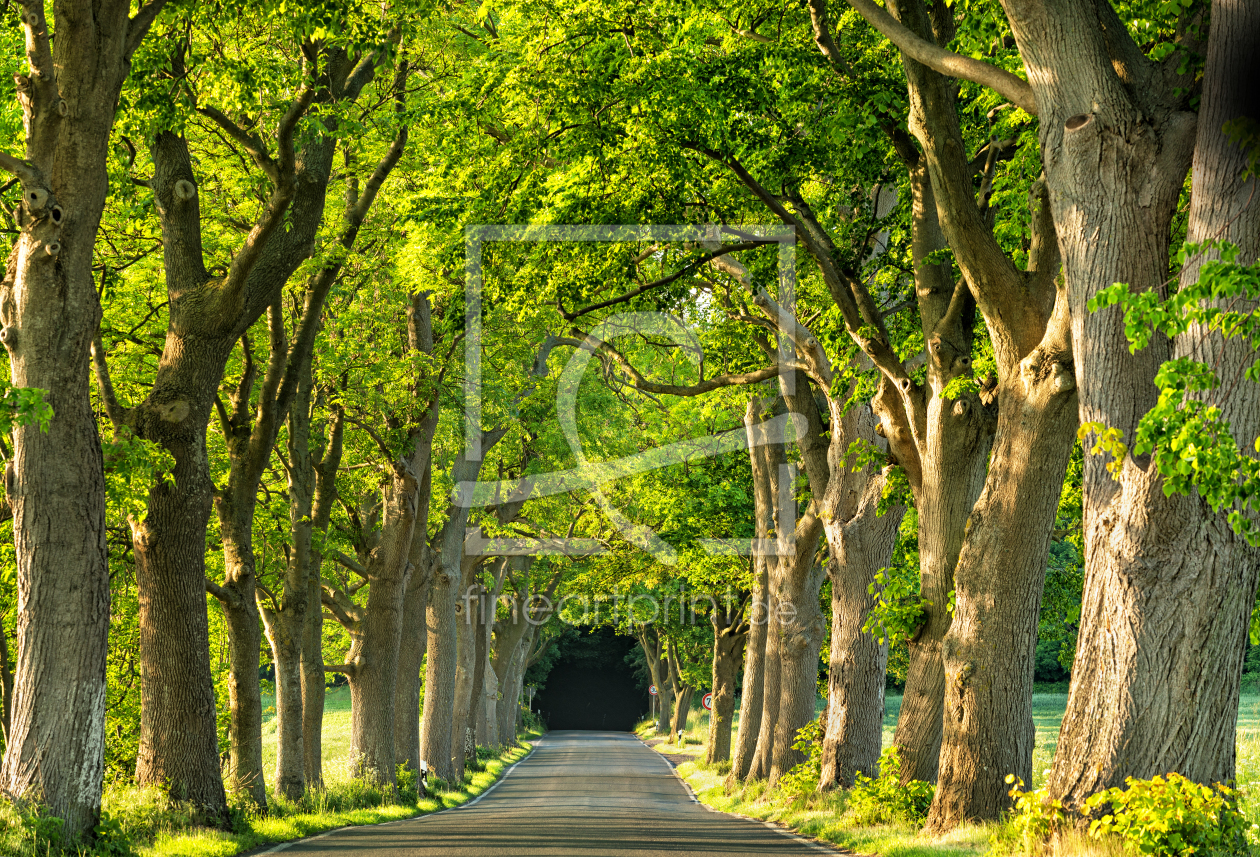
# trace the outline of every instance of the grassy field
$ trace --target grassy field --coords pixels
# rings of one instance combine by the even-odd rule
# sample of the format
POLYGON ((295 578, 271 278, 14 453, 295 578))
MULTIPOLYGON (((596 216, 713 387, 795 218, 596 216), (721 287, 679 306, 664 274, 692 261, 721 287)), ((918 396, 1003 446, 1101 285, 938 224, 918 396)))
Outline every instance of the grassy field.
MULTIPOLYGON (((322 736, 322 751, 325 779, 342 779, 348 776, 350 736, 350 693, 348 684, 338 687, 328 688, 326 692, 322 736)), ((271 696, 263 696, 264 721, 262 729, 264 770, 269 777, 274 773, 278 726, 271 696)))

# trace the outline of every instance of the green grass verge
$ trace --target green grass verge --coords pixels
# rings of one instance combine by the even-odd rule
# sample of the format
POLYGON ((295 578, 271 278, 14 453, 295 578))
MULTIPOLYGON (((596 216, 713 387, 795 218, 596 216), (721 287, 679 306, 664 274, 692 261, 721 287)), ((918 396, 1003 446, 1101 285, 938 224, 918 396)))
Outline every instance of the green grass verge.
MULTIPOLYGON (((414 803, 387 803, 383 799, 377 806, 352 806, 356 796, 346 792, 354 788, 349 782, 331 784, 326 793, 312 793, 301 801, 289 803, 272 796, 268 816, 241 815, 234 833, 207 829, 181 829, 164 824, 154 831, 142 819, 130 817, 148 801, 132 799, 129 813, 124 794, 117 793, 104 809, 118 821, 125 835, 128 829, 149 827, 153 843, 136 849, 142 857, 230 857, 253 848, 295 840, 348 826, 362 826, 417 817, 461 805, 482 794, 502 776, 503 772, 526 755, 533 745, 528 741, 484 762, 484 770, 469 773, 458 787, 439 788, 431 795, 414 803)), ((371 800, 370 787, 362 787, 361 797, 371 800)), ((136 829, 133 834, 143 835, 142 830, 136 829)))

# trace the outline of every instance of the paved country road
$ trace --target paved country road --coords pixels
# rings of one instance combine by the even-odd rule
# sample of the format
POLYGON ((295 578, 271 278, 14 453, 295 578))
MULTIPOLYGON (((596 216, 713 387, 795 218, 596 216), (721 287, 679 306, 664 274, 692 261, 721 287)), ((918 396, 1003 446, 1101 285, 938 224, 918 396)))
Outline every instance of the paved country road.
POLYGON ((629 733, 563 731, 549 733, 537 743, 534 752, 474 804, 428 816, 371 827, 349 828, 283 847, 283 857, 345 857, 352 854, 463 857, 677 857, 681 855, 769 855, 787 857, 839 852, 775 831, 763 824, 711 811, 695 802, 664 759, 629 733))

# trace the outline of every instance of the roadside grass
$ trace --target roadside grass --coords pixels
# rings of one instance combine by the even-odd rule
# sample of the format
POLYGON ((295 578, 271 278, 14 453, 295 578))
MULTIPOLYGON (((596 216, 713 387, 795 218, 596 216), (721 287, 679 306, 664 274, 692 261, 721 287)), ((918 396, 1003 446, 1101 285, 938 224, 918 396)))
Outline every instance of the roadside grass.
MULTIPOLYGON (((328 689, 322 733, 325 789, 309 791, 297 801, 289 801, 268 790, 268 812, 264 815, 230 799, 230 831, 206 827, 204 817, 193 804, 172 801, 160 790, 116 782, 106 784, 103 797, 103 818, 92 854, 152 857, 229 857, 258 847, 316 835, 344 827, 396 821, 453 808, 474 799, 493 785, 506 769, 526 755, 541 732, 531 730, 517 737, 521 745, 498 752, 478 747, 478 761, 457 785, 430 780, 430 795, 417 800, 414 781, 400 784, 398 793, 349 775, 350 717, 348 687, 328 689)), ((33 857, 55 853, 59 821, 38 816, 25 817, 9 801, 0 801, 0 854, 33 857)), ((264 726, 264 770, 269 778, 275 769, 276 727, 273 710, 264 726)), ((265 712, 271 700, 264 699, 265 712)))
MULTIPOLYGON (((657 751, 672 757, 687 757, 676 768, 701 802, 715 809, 780 824, 797 832, 861 854, 885 857, 934 857, 1011 853, 1011 846, 995 846, 995 840, 1012 841, 1011 829, 1006 821, 962 827, 942 837, 924 835, 918 824, 858 825, 845 817, 846 793, 834 792, 804 796, 783 794, 778 790, 767 790, 765 781, 737 785, 728 792, 725 781, 730 762, 711 765, 702 762, 710 715, 697 709, 690 712, 681 742, 672 735, 653 745, 657 751)), ((1237 737, 1237 783, 1242 799, 1240 808, 1252 826, 1252 853, 1260 853, 1255 844, 1260 831, 1260 694, 1250 693, 1241 697, 1237 737)), ((1032 713, 1036 730, 1031 789, 1043 787, 1050 769, 1067 700, 1066 687, 1049 686, 1033 694, 1032 713)), ((1097 840, 1073 832, 1044 851, 1048 855, 1079 855, 1083 857, 1117 857, 1128 853, 1118 840, 1097 840)), ((891 745, 902 697, 888 696, 883 724, 884 747, 891 745)), ((637 725, 635 733, 645 740, 656 739, 654 720, 646 720, 637 725)), ((738 729, 737 711, 733 731, 738 729)))
MULTIPOLYGON (((257 847, 315 835, 344 827, 376 824, 424 815, 461 805, 483 793, 495 783, 506 769, 527 755, 533 744, 526 741, 495 756, 479 748, 482 770, 469 772, 458 786, 431 781, 431 795, 417 800, 414 796, 397 795, 359 780, 329 776, 324 792, 310 791, 299 801, 289 801, 268 792, 269 808, 266 816, 238 809, 233 832, 184 826, 188 819, 172 818, 169 806, 162 812, 162 797, 153 790, 125 789, 107 791, 105 811, 120 824, 122 836, 136 846, 141 857, 229 857, 257 847)), ((538 738, 534 732, 524 738, 538 738)))

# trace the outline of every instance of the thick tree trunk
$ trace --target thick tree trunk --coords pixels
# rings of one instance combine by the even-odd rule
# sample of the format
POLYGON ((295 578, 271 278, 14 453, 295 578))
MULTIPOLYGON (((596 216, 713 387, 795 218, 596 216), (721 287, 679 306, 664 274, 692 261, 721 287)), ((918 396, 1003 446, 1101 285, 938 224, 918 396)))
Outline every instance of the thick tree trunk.
POLYGON ((694 694, 695 688, 683 683, 676 692, 675 708, 671 726, 671 737, 676 741, 680 732, 685 732, 694 694))
POLYGON ((731 771, 727 782, 729 786, 750 776, 761 730, 763 715, 768 632, 771 622, 771 602, 770 569, 775 561, 768 550, 775 527, 778 470, 783 456, 782 446, 777 444, 762 444, 758 424, 767 403, 755 397, 745 410, 744 423, 749 439, 749 450, 754 489, 755 543, 752 555, 755 573, 755 585, 747 612, 749 629, 745 652, 739 728, 737 733, 731 771))
POLYGON ((821 585, 826 576, 825 567, 814 560, 817 544, 822 532, 821 522, 810 523, 808 516, 797 529, 796 557, 781 559, 785 576, 781 589, 782 605, 792 605, 790 611, 780 608, 769 631, 778 638, 779 671, 778 696, 779 709, 774 728, 769 777, 771 785, 806 757, 793 746, 798 731, 815 718, 820 651, 827 630, 819 603, 821 585))
POLYGON ((658 691, 657 698, 658 710, 656 728, 656 734, 666 736, 670 735, 675 693, 676 679, 667 656, 662 655, 661 680, 657 687, 658 691))
POLYGON ((277 734, 275 786, 277 793, 290 800, 300 799, 306 788, 303 760, 302 682, 301 647, 302 615, 295 620, 291 613, 282 617, 281 613, 264 608, 262 612, 267 638, 271 649, 275 673, 275 699, 277 734))
POLYGON ((421 671, 427 646, 426 611, 431 579, 430 557, 425 542, 425 535, 418 522, 412 541, 411 559, 413 570, 407 586, 403 607, 403 622, 396 688, 395 751, 397 764, 406 766, 413 772, 420 771, 420 723, 421 671))
POLYGON ((448 782, 456 782, 451 739, 453 727, 456 668, 456 650, 458 634, 456 607, 461 576, 458 572, 458 561, 450 567, 443 556, 443 562, 435 571, 426 614, 427 642, 427 662, 424 686, 425 697, 421 735, 421 757, 428 762, 429 768, 436 776, 448 782))
POLYGON ((929 828, 943 830, 974 819, 995 819, 1011 805, 1005 778, 1010 773, 1030 784, 1035 731, 1030 708, 1039 613, 1053 525, 1077 422, 1074 382, 1066 372, 1071 360, 1065 292, 1061 292, 1057 311, 1048 328, 1045 341, 998 388, 998 425, 985 488, 973 511, 955 575, 956 615, 942 646, 947 680, 939 779, 928 821, 929 828))
POLYGON ((210 665, 204 565, 205 528, 211 505, 209 474, 182 455, 177 457, 173 476, 180 489, 165 480, 151 488, 145 522, 132 522, 139 600, 142 706, 136 779, 139 784, 161 786, 173 799, 194 802, 215 817, 226 812, 226 799, 220 769, 214 693, 210 665))
POLYGON ((499 685, 502 695, 496 710, 497 728, 500 742, 504 744, 515 744, 516 722, 524 660, 532 640, 531 627, 525 619, 524 603, 518 600, 513 606, 511 614, 496 624, 495 633, 495 649, 492 667, 499 679, 499 685))
POLYGON ((455 697, 451 740, 457 779, 462 779, 470 750, 473 705, 477 692, 474 685, 476 671, 477 637, 482 588, 478 581, 481 557, 465 557, 462 561, 463 570, 456 607, 457 631, 455 697))
POLYGON ((832 417, 833 426, 842 424, 844 432, 834 431, 829 452, 832 476, 826 499, 829 510, 824 523, 829 549, 828 575, 831 581, 832 622, 828 674, 828 691, 819 788, 851 787, 858 772, 875 777, 881 751, 888 644, 861 630, 874 605, 876 597, 870 590, 875 574, 889 564, 906 507, 898 505, 879 514, 878 509, 886 482, 885 473, 853 472, 844 464, 848 446, 856 437, 876 441, 874 416, 865 409, 854 409, 843 417, 837 410, 832 417))
POLYGON ((773 755, 774 738, 780 710, 781 644, 782 636, 778 611, 783 601, 783 579, 777 569, 778 561, 772 559, 767 602, 768 606, 762 680, 762 707, 756 743, 746 779, 759 780, 769 778, 773 755))
POLYGON ((266 808, 266 795, 262 762, 262 720, 261 687, 259 680, 261 637, 259 611, 255 596, 256 580, 252 542, 252 527, 256 493, 252 491, 248 500, 238 506, 224 497, 219 499, 221 537, 223 541, 226 573, 224 586, 217 593, 226 618, 229 655, 228 683, 230 714, 229 731, 229 784, 232 791, 245 795, 257 806, 266 808))
POLYGON ((105 491, 100 444, 89 392, 89 359, 101 312, 92 270, 94 243, 108 188, 106 160, 118 95, 129 70, 129 59, 163 4, 157 2, 129 22, 129 2, 65 2, 56 6, 56 40, 51 39, 44 4, 28 1, 17 5, 26 40, 27 73, 14 76, 26 128, 24 160, 0 152, 0 167, 19 181, 23 198, 15 212, 18 235, 0 285, 0 319, 14 387, 43 389, 53 413, 46 430, 35 424, 13 428, 14 453, 5 471, 6 495, 12 507, 19 606, 14 686, 0 786, 8 795, 38 794, 51 814, 63 820, 62 834, 69 843, 90 832, 99 817, 104 756, 105 677, 109 610, 109 585, 105 539, 105 491))
POLYGON ((403 627, 403 608, 407 586, 413 571, 409 558, 416 521, 418 486, 409 469, 398 466, 383 490, 382 535, 380 544, 373 550, 368 563, 369 592, 356 653, 350 662, 353 668, 348 674, 351 692, 351 756, 356 773, 379 783, 394 784, 396 775, 395 726, 395 693, 399 670, 399 651, 403 627))
POLYGON ((749 776, 760 730, 763 703, 767 631, 769 620, 769 598, 767 565, 761 556, 756 559, 758 575, 749 608, 749 628, 744 660, 739 725, 736 737, 728 786, 749 776))
POLYGON ((712 696, 709 729, 704 760, 711 764, 730 760, 732 724, 735 705, 734 695, 737 676, 747 634, 741 609, 728 605, 724 611, 715 610, 711 618, 714 630, 711 689, 712 696))
MULTIPOLYGON (((1235 733, 1241 666, 1260 558, 1229 526, 1223 513, 1214 513, 1197 497, 1163 496, 1163 483, 1150 462, 1127 457, 1113 482, 1099 457, 1087 459, 1085 507, 1086 573, 1079 640, 1067 710, 1048 787, 1051 795, 1077 807, 1091 794, 1125 781, 1175 771, 1202 783, 1231 781, 1235 775, 1235 733)), ((1118 137, 1108 127, 1133 112, 1126 96, 1102 101, 1105 110, 1076 107, 1079 100, 1049 84, 1050 68, 1031 74, 1039 102, 1055 93, 1057 129, 1043 132, 1043 147, 1059 146, 1046 168, 1058 191, 1055 217, 1061 219, 1076 330, 1092 345, 1078 360, 1082 417, 1123 429, 1130 443, 1135 422, 1153 404, 1149 356, 1170 356, 1159 342, 1131 359, 1121 339, 1122 317, 1114 308, 1077 319, 1076 311, 1093 293, 1115 281, 1129 283, 1134 291, 1158 287, 1166 272, 1168 218, 1180 187, 1187 133, 1183 114, 1160 114, 1158 123, 1138 122, 1141 133, 1118 137), (1103 151, 1107 171, 1087 184, 1081 169, 1090 149, 1103 151), (1145 396, 1139 399, 1126 387, 1140 384, 1145 396), (1059 118, 1080 110, 1083 121, 1059 118)), ((1241 0, 1213 2, 1196 146, 1187 241, 1222 238, 1240 245, 1239 262, 1252 263, 1260 253, 1260 221, 1254 200, 1255 180, 1242 181, 1244 152, 1221 131, 1226 122, 1241 117, 1260 118, 1255 92, 1260 8, 1241 0)), ((1255 357, 1247 344, 1192 329, 1176 339, 1171 356, 1188 356, 1215 368, 1224 385, 1207 395, 1230 422, 1240 449, 1248 450, 1260 429, 1260 399, 1251 381, 1231 383, 1255 357)), ((1058 67, 1074 46, 1039 43, 1038 33, 1016 30, 1045 63, 1058 67)), ((1182 283, 1194 282, 1202 258, 1182 269, 1182 283)))

